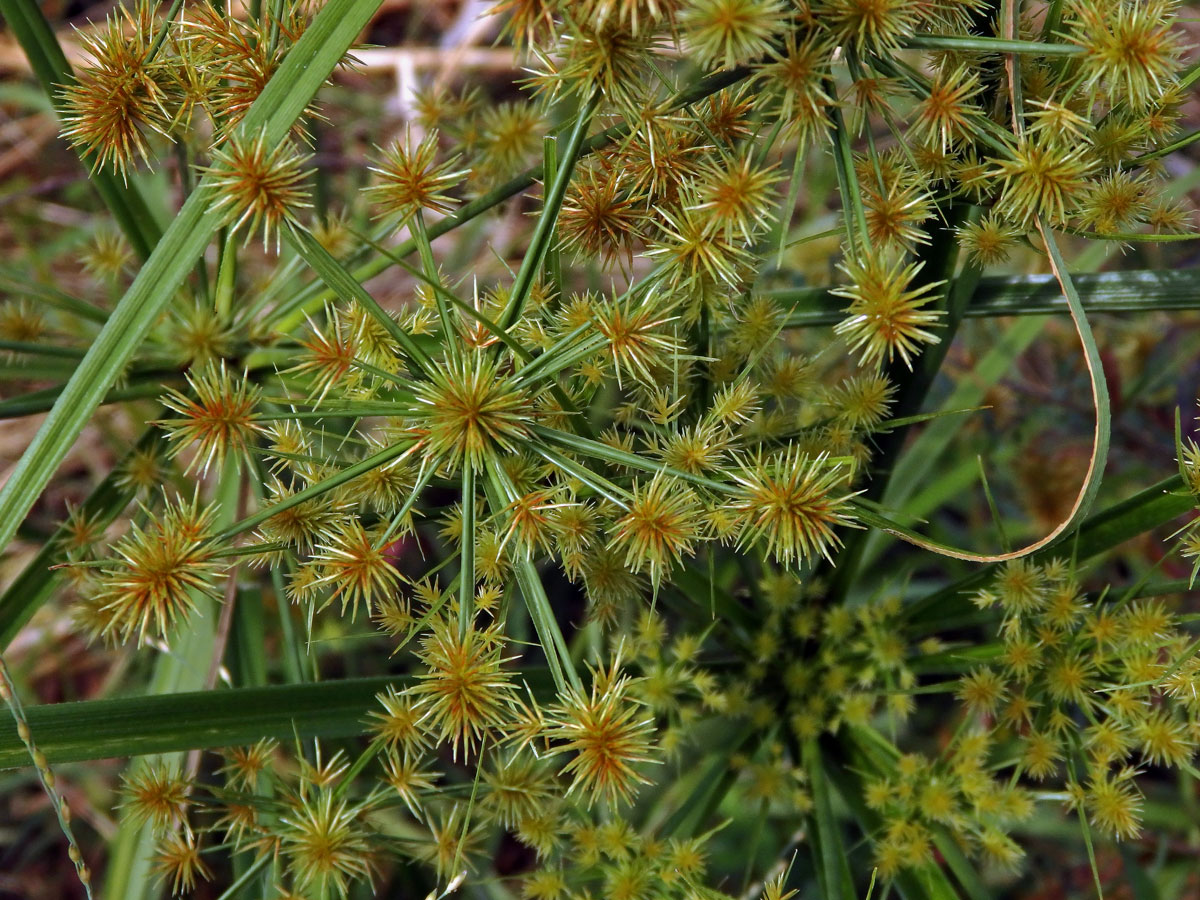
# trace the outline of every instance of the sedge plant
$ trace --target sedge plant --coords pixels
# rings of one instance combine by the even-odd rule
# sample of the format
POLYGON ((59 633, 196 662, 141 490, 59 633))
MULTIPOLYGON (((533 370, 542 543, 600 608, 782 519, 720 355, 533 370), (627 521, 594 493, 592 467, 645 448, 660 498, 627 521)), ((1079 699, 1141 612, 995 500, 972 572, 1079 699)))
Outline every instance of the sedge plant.
POLYGON ((1194 236, 1181 167, 1197 135, 1186 123, 1196 70, 1175 0, 502 0, 480 26, 520 62, 503 91, 468 72, 420 83, 398 128, 367 116, 366 141, 332 165, 325 150, 357 103, 355 46, 378 2, 125 3, 77 33, 85 61, 72 73, 36 3, 0 3, 99 198, 77 293, 2 269, 0 413, 16 424, 48 411, 0 494, 3 542, 42 541, 0 600, 4 646, 38 623, 72 635, 110 670, 109 696, 66 706, 30 704, 36 675, 2 679, 13 735, 0 729, 3 764, 32 768, 83 890, 91 895, 316 898, 465 894, 531 898, 844 898, 891 890, 906 898, 1022 896, 1069 858, 1099 897, 1123 877, 1170 885, 1200 821, 1165 822, 1164 804, 1194 812, 1200 668, 1190 596, 1200 537, 1188 520, 1200 496, 1193 385, 1173 436, 1162 393, 1195 371, 1184 344, 1153 362, 1146 336, 1167 322, 1194 338, 1197 280, 1173 246, 1194 236), (1027 466, 996 483, 962 447, 1027 442, 1006 375, 1038 332, 998 317, 1049 313, 1044 396, 1061 403, 1080 448, 1061 468, 1027 466), (54 509, 54 473, 77 437, 107 432, 112 471, 70 510, 54 509), (117 756, 134 758, 95 795, 65 792, 52 767, 117 756), (1109 385, 1132 368, 1125 403, 1162 427, 1134 435, 1109 385), (1135 314, 1149 333, 1097 319, 1095 309, 1135 314), (118 819, 109 847, 85 827, 118 819))

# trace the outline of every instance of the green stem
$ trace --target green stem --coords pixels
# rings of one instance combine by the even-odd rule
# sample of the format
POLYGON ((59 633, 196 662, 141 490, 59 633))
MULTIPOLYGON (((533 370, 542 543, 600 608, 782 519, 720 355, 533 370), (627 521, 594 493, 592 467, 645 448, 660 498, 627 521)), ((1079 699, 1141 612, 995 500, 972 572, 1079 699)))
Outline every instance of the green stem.
POLYGON ((151 63, 165 41, 173 21, 183 4, 183 0, 174 0, 154 40, 140 64, 144 68, 151 63))
MULTIPOLYGON (((1107 313, 1138 313, 1200 309, 1200 272, 1194 269, 1140 270, 1074 275, 1076 289, 1084 308, 1090 312, 1107 313)), ((980 318, 1069 314, 1070 307, 1053 275, 983 276, 963 313, 965 318, 980 318)), ((844 317, 844 301, 823 287, 767 291, 767 294, 781 306, 792 310, 784 320, 784 328, 802 328, 836 324, 844 317)))
POLYGON ((589 125, 601 99, 600 91, 595 91, 580 110, 564 147, 561 164, 546 193, 541 214, 536 225, 527 250, 513 283, 508 302, 498 322, 502 327, 509 328, 518 320, 522 313, 535 279, 541 269, 545 254, 549 247, 562 203, 589 125))
MULTIPOLYGON (((583 688, 562 632, 558 625, 551 605, 533 563, 524 559, 516 562, 513 567, 518 584, 544 653, 551 676, 560 695, 572 690, 582 692, 583 688)), ((515 489, 501 466, 496 464, 489 466, 484 486, 486 496, 493 509, 502 510, 509 506, 505 499, 515 495, 515 489)))
POLYGON ((424 219, 423 213, 419 208, 409 222, 421 262, 425 280, 432 287, 446 353, 452 358, 457 355, 458 349, 457 333, 448 306, 441 290, 441 281, 432 250, 431 241, 424 219))
MULTIPOLYGON (((563 288, 563 280, 561 264, 561 255, 557 244, 552 241, 545 251, 544 280, 554 294, 561 297, 563 288)), ((558 164, 558 138, 554 135, 546 135, 543 140, 543 171, 545 183, 553 183, 557 180, 558 164)))
POLYGON ((840 109, 833 107, 830 114, 833 125, 834 155, 839 190, 843 199, 843 208, 849 252, 852 257, 858 257, 860 242, 863 249, 870 246, 864 206, 854 169, 852 148, 840 109))
POLYGON ((461 550, 459 628, 460 639, 465 639, 474 617, 475 566, 475 468, 469 460, 464 460, 462 476, 462 527, 460 539, 461 550))
POLYGON ((279 502, 246 517, 234 523, 214 536, 213 540, 219 543, 230 539, 238 534, 256 527, 274 515, 328 492, 375 468, 385 464, 413 450, 414 444, 397 443, 382 450, 366 459, 285 498, 279 502))
POLYGON ((234 240, 234 235, 223 228, 224 240, 220 241, 221 253, 214 299, 214 307, 220 322, 230 322, 237 274, 237 250, 234 240))
POLYGON ((968 37, 925 35, 914 35, 901 42, 907 49, 916 49, 990 54, 997 53, 1009 53, 1031 55, 1039 57, 1066 57, 1082 55, 1085 51, 1083 47, 1072 44, 1048 43, 975 36, 968 37))

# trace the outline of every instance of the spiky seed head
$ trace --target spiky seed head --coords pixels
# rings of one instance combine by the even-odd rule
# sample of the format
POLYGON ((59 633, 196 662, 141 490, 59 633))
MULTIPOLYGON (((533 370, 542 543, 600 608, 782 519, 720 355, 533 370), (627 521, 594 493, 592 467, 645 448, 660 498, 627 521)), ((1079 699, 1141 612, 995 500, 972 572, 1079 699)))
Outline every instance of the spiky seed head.
POLYGON ((169 466, 163 459, 161 450, 156 447, 145 448, 137 446, 121 463, 117 470, 117 484, 124 489, 147 493, 157 488, 164 483, 169 466))
POLYGON ((561 772, 573 776, 570 794, 578 791, 586 796, 589 807, 600 799, 612 805, 631 802, 636 786, 649 781, 636 770, 638 765, 654 761, 652 742, 655 722, 640 702, 630 696, 631 681, 628 676, 619 673, 619 656, 607 670, 594 671, 590 694, 574 689, 562 696, 550 712, 549 734, 557 741, 563 742, 559 749, 575 754, 561 772))
POLYGON ((508 177, 511 172, 521 169, 541 146, 541 136, 544 132, 543 114, 537 104, 504 102, 483 107, 479 116, 479 157, 481 161, 474 172, 486 178, 499 176, 508 177))
POLYGON ((606 265, 631 257, 633 246, 644 229, 648 218, 639 197, 629 191, 622 173, 592 167, 574 178, 566 193, 559 216, 558 231, 562 248, 573 248, 579 257, 598 258, 606 265))
POLYGON ((988 174, 1003 181, 1003 189, 995 208, 1006 218, 1026 229, 1042 216, 1052 224, 1062 224, 1078 209, 1090 186, 1089 174, 1094 170, 1087 145, 1053 142, 1038 135, 1030 135, 1019 139, 1007 158, 992 160, 999 165, 988 174))
POLYGON ((85 270, 98 280, 105 282, 114 282, 125 272, 132 259, 132 252, 125 238, 120 232, 105 226, 97 231, 90 245, 83 251, 82 260, 85 270))
POLYGON ((650 386, 656 385, 654 373, 668 363, 672 354, 682 349, 682 344, 672 331, 664 327, 676 319, 649 296, 637 302, 633 298, 592 305, 592 320, 596 330, 608 341, 607 354, 613 363, 619 387, 623 373, 638 383, 650 386))
POLYGON ((830 67, 831 49, 818 31, 814 30, 801 40, 795 32, 788 34, 781 49, 772 52, 769 61, 760 65, 759 77, 767 89, 780 97, 780 117, 797 135, 801 144, 810 142, 827 123, 827 111, 834 102, 826 90, 830 67))
MULTIPOLYGON (((338 525, 349 513, 349 505, 335 497, 328 494, 287 506, 269 517, 259 528, 258 535, 264 543, 283 543, 295 548, 297 552, 306 555, 311 554, 316 547, 335 533, 338 525)), ((296 492, 291 488, 287 487, 272 474, 267 481, 267 497, 264 505, 268 508, 286 502, 296 492)))
POLYGON ((366 807, 362 803, 353 805, 329 788, 320 788, 294 800, 292 808, 279 817, 280 846, 290 872, 302 889, 314 889, 323 896, 347 897, 352 882, 369 880, 371 873, 371 849, 362 819, 366 807))
POLYGON ((693 545, 704 536, 704 521, 701 504, 692 490, 671 476, 659 473, 648 482, 634 482, 627 508, 615 522, 609 546, 625 552, 625 566, 638 573, 647 572, 655 585, 659 584, 682 559, 693 552, 693 545))
POLYGON ((171 117, 166 108, 167 98, 161 64, 147 63, 149 49, 158 29, 152 4, 139 1, 132 12, 122 4, 108 17, 99 32, 79 32, 91 64, 83 68, 74 82, 63 88, 63 136, 86 156, 95 172, 110 165, 125 178, 138 156, 148 161, 150 153, 145 136, 155 133, 165 136, 170 129, 171 117))
POLYGON ((1043 131, 1060 139, 1079 141, 1086 139, 1094 128, 1076 104, 1067 99, 1061 102, 1049 97, 1048 99, 1027 101, 1027 105, 1033 108, 1025 114, 1028 121, 1028 130, 1031 134, 1043 131))
POLYGON ((153 866, 164 879, 170 879, 172 896, 180 896, 194 890, 198 880, 210 881, 214 874, 201 857, 200 849, 195 836, 189 829, 178 832, 170 832, 158 844, 153 866))
POLYGON ((536 47, 534 54, 542 64, 532 81, 537 91, 549 99, 562 95, 586 98, 596 89, 611 103, 632 115, 647 102, 646 82, 647 60, 659 44, 659 37, 651 32, 636 33, 630 29, 613 23, 595 26, 570 17, 556 47, 553 58, 542 49, 536 47))
POLYGON ((434 864, 439 879, 453 883, 460 883, 464 873, 476 868, 484 835, 482 824, 471 816, 465 804, 455 803, 447 810, 444 806, 436 818, 431 814, 426 818, 430 833, 430 843, 422 852, 423 857, 434 864))
POLYGON ((1115 171, 1092 183, 1081 202, 1080 221, 1083 226, 1092 228, 1102 234, 1130 231, 1144 220, 1148 213, 1151 187, 1144 173, 1131 174, 1123 171, 1115 171))
POLYGON ((234 343, 237 337, 231 323, 207 304, 196 302, 173 314, 168 331, 164 333, 164 340, 173 356, 185 365, 198 367, 233 355, 234 343))
POLYGON ((483 769, 483 781, 487 791, 480 804, 485 815, 508 830, 514 828, 517 822, 533 816, 554 798, 556 785, 551 771, 532 755, 519 753, 494 756, 492 765, 483 769))
POLYGON ((781 454, 748 462, 732 475, 737 489, 728 504, 739 532, 739 545, 743 547, 765 542, 765 552, 785 567, 810 562, 819 556, 829 559, 831 549, 840 543, 834 531, 835 526, 851 524, 852 518, 845 508, 849 496, 834 489, 847 478, 843 466, 830 464, 823 456, 805 457, 794 447, 781 454))
POLYGON ((385 545, 379 539, 379 535, 365 529, 357 519, 350 519, 342 523, 319 544, 314 559, 321 567, 323 574, 316 584, 331 586, 332 592, 326 603, 339 599, 343 615, 348 607, 355 619, 360 602, 370 615, 377 601, 399 591, 400 575, 385 545))
POLYGON ((500 34, 510 36, 515 49, 519 51, 527 47, 537 46, 553 37, 555 26, 554 14, 557 6, 553 0, 500 0, 488 10, 487 15, 501 15, 506 17, 500 34))
POLYGON ((882 190, 870 189, 863 190, 868 234, 874 247, 912 250, 915 246, 929 244, 929 235, 919 226, 933 215, 934 209, 931 195, 922 191, 921 185, 895 183, 882 190))
POLYGON ((355 360, 365 358, 365 349, 357 338, 345 317, 330 309, 326 309, 325 323, 321 325, 308 321, 309 336, 298 340, 302 350, 297 356, 297 362, 287 371, 294 372, 310 379, 310 398, 320 403, 331 389, 337 385, 348 392, 356 387, 362 371, 354 367, 355 360))
POLYGON ((196 502, 178 501, 175 505, 168 501, 165 511, 150 515, 150 524, 145 528, 133 522, 128 533, 113 545, 113 556, 100 571, 95 602, 108 621, 104 633, 127 640, 136 634, 140 644, 150 635, 165 639, 170 631, 195 609, 195 597, 209 597, 214 603, 221 598, 212 580, 224 567, 219 558, 221 546, 210 540, 216 511, 214 507, 200 509, 196 502))
POLYGON ((255 412, 261 393, 258 387, 230 373, 222 360, 216 363, 210 362, 187 373, 188 394, 171 388, 160 401, 169 409, 179 414, 180 418, 163 420, 158 423, 167 430, 169 440, 175 443, 170 454, 175 457, 185 448, 193 444, 199 444, 185 471, 197 466, 203 474, 215 460, 222 467, 227 454, 246 458, 255 437, 262 429, 255 421, 255 412))
POLYGON ((123 807, 127 809, 132 819, 139 823, 148 823, 157 832, 164 832, 186 823, 192 784, 176 768, 160 763, 135 766, 122 776, 123 807))
POLYGON ((707 285, 720 285, 737 288, 748 272, 752 259, 746 248, 723 233, 703 210, 697 209, 698 203, 693 191, 686 199, 683 208, 674 212, 660 210, 660 236, 645 254, 663 267, 663 277, 672 287, 685 290, 701 290, 707 285))
POLYGON ((1095 773, 1083 791, 1083 795, 1089 819, 1101 834, 1118 840, 1136 838, 1141 831, 1141 808, 1143 799, 1132 779, 1132 770, 1125 769, 1113 776, 1100 772, 1095 773))
POLYGON ((956 234, 960 245, 974 262, 982 267, 1006 262, 1023 231, 1015 227, 993 212, 989 212, 977 222, 968 222, 958 228, 956 234))
POLYGON ((989 715, 994 714, 1007 695, 1007 688, 1004 681, 999 674, 987 667, 981 667, 963 678, 960 683, 957 696, 972 711, 981 715, 989 715))
POLYGON ((835 332, 846 337, 852 350, 861 349, 860 364, 867 365, 899 356, 910 369, 920 344, 938 342, 939 338, 927 329, 937 323, 942 314, 941 310, 927 310, 922 308, 934 299, 937 283, 912 286, 924 263, 905 264, 903 258, 870 252, 841 266, 851 280, 848 286, 836 289, 832 293, 850 300, 846 319, 835 327, 835 332))
POLYGON ((1178 0, 1142 0, 1101 3, 1074 0, 1070 5, 1071 24, 1067 39, 1085 50, 1078 62, 1088 89, 1115 104, 1121 102, 1136 108, 1147 106, 1172 87, 1179 71, 1184 44, 1180 35, 1172 31, 1178 0))
POLYGON ((884 421, 896 393, 896 386, 881 374, 864 373, 850 377, 837 386, 829 395, 828 403, 836 412, 837 417, 855 429, 872 430, 884 421))
POLYGON ((709 414, 713 420, 728 428, 734 428, 748 424, 760 410, 761 402, 753 383, 748 378, 741 378, 720 389, 714 398, 712 407, 709 414))
POLYGON ((394 789, 414 816, 422 816, 422 795, 435 791, 434 784, 439 776, 437 772, 423 768, 425 760, 420 754, 401 753, 390 748, 385 759, 383 780, 394 789))
POLYGON ((556 511, 573 506, 574 503, 560 495, 560 491, 553 489, 537 489, 515 497, 502 512, 501 519, 508 522, 498 550, 502 550, 512 544, 514 554, 527 559, 550 551, 554 535, 556 511))
MULTIPOLYGON (((278 69, 287 53, 307 28, 310 3, 298 2, 283 7, 282 15, 242 18, 210 5, 198 4, 187 7, 179 42, 184 48, 185 61, 204 61, 201 66, 184 66, 184 74, 194 80, 186 89, 214 120, 223 135, 228 135, 239 125, 278 69)), ((312 143, 306 124, 314 119, 325 119, 311 100, 297 117, 290 130, 294 139, 312 143)))
POLYGON ((430 380, 419 384, 415 391, 418 404, 414 411, 412 433, 426 442, 428 454, 452 474, 464 463, 481 471, 489 461, 498 461, 503 455, 519 452, 518 442, 528 436, 533 414, 532 400, 511 378, 501 373, 497 362, 486 352, 470 352, 438 364, 430 380))
POLYGON ((507 720, 507 710, 516 691, 509 673, 503 669, 503 640, 496 628, 479 629, 473 626, 460 635, 457 624, 439 620, 422 640, 418 656, 427 669, 411 692, 417 698, 423 728, 440 741, 450 741, 455 759, 461 749, 465 757, 473 752, 487 735, 503 727, 507 720))
POLYGON ((730 442, 729 431, 716 422, 711 421, 680 429, 670 434, 660 452, 664 461, 668 466, 696 475, 720 469, 730 442))
POLYGON ((255 791, 264 772, 268 771, 272 763, 274 755, 278 748, 278 741, 272 738, 263 738, 251 746, 231 748, 224 752, 227 762, 219 771, 226 776, 227 785, 236 790, 255 791))
POLYGON ((721 230, 727 238, 737 237, 749 244, 774 220, 773 207, 779 203, 773 187, 783 178, 774 167, 764 167, 756 164, 750 153, 739 158, 709 165, 701 172, 697 190, 697 202, 692 208, 697 211, 704 211, 711 217, 713 226, 721 230))
POLYGON ((730 68, 737 64, 753 60, 770 50, 780 21, 785 15, 785 6, 778 0, 695 0, 685 7, 679 18, 680 27, 693 57, 702 68, 730 68))
POLYGON ((0 305, 0 339, 19 342, 34 343, 39 341, 46 332, 48 324, 44 312, 28 299, 8 300, 0 305))
POLYGON ((1034 612, 1045 604, 1047 592, 1047 583, 1044 573, 1040 567, 1025 559, 1017 559, 1004 564, 993 584, 993 590, 1001 606, 1008 612, 1018 616, 1027 615, 1034 612))
POLYGON ((675 119, 653 115, 619 147, 604 156, 606 166, 625 175, 630 180, 629 191, 655 209, 679 205, 681 194, 702 168, 705 154, 711 147, 701 143, 675 119))
POLYGON ((935 75, 927 94, 923 95, 915 107, 910 126, 909 136, 916 141, 933 144, 945 152, 968 140, 978 128, 984 114, 972 102, 984 90, 977 76, 964 66, 954 68, 942 67, 935 75))
POLYGON ((821 23, 829 29, 839 44, 849 44, 863 51, 878 51, 893 52, 899 48, 900 41, 914 33, 919 22, 920 3, 915 0, 829 0, 821 16, 821 23))
POLYGON ((388 749, 402 752, 406 755, 428 749, 428 743, 425 733, 419 726, 421 715, 414 698, 405 693, 400 693, 390 684, 385 693, 376 694, 376 698, 383 710, 375 709, 370 712, 369 724, 372 730, 388 749))
POLYGON ((1195 743, 1189 735, 1189 726, 1182 718, 1168 709, 1159 708, 1149 712, 1136 723, 1133 730, 1141 744, 1142 754, 1146 760, 1155 765, 1181 767, 1189 764, 1195 752, 1195 743))
POLYGON ((245 227, 247 242, 261 227, 263 231, 263 248, 267 249, 273 233, 278 253, 283 229, 301 230, 300 210, 311 208, 310 192, 304 183, 309 174, 305 167, 310 157, 299 153, 290 142, 285 140, 269 146, 264 132, 250 137, 236 133, 212 152, 212 164, 204 170, 211 197, 211 208, 222 213, 224 222, 235 233, 245 227))
POLYGON ((468 174, 468 170, 455 168, 459 160, 457 155, 441 162, 437 162, 438 136, 437 130, 431 130, 415 147, 411 132, 406 132, 403 140, 397 140, 386 149, 381 150, 378 164, 370 168, 377 175, 377 183, 366 188, 364 192, 380 211, 377 216, 402 225, 423 210, 443 212, 451 210, 456 202, 449 192, 462 182, 468 174))
POLYGON ((580 0, 572 8, 572 14, 593 27, 613 26, 627 29, 634 34, 660 24, 668 26, 674 22, 681 0, 580 0))

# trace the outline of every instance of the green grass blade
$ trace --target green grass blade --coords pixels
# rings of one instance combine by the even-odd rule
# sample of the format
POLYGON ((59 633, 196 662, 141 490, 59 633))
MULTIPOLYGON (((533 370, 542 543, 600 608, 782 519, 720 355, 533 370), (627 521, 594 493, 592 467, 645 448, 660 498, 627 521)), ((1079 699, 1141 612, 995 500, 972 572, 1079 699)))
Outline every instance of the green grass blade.
MULTIPOLYGON (((0 402, 0 419, 17 418, 44 413, 52 409, 58 400, 65 392, 70 382, 64 384, 14 397, 0 402)), ((163 394, 165 387, 173 383, 182 383, 183 379, 178 373, 171 373, 174 377, 163 375, 148 375, 148 380, 138 379, 136 383, 113 389, 104 394, 97 404, 98 407, 133 400, 154 399, 163 394)))
MULTIPOLYGON (((1194 310, 1200 308, 1200 269, 1162 270, 1143 270, 1077 275, 1072 276, 1077 293, 1084 309, 1090 313, 1142 313, 1154 311, 1194 310)), ((1070 314, 1070 307, 1053 275, 1024 275, 1020 276, 995 276, 982 278, 964 314, 966 318, 1070 314)), ((810 327, 836 324, 845 317, 844 299, 833 296, 826 288, 773 290, 767 293, 779 306, 791 309, 784 327, 810 327)))
POLYGON ((830 900, 857 900, 842 840, 840 827, 834 815, 829 783, 826 776, 822 754, 816 742, 810 740, 803 745, 802 752, 813 799, 813 809, 810 815, 811 829, 811 845, 821 896, 830 900))
MULTIPOLYGON (((101 331, 0 493, 0 548, 6 546, 92 414, 160 314, 165 309, 222 220, 222 213, 209 211, 204 184, 189 197, 101 331)), ((380 0, 330 0, 294 47, 244 119, 242 129, 248 133, 263 133, 268 144, 279 142, 373 14, 380 0)))
POLYGON ((468 461, 463 463, 462 480, 462 525, 460 545, 461 554, 460 559, 459 637, 464 640, 474 620, 474 607, 476 576, 475 553, 476 531, 476 471, 473 465, 468 461))
MULTIPOLYGON (((297 733, 302 738, 343 738, 367 734, 366 712, 376 705, 375 696, 389 685, 407 685, 410 676, 392 675, 321 682, 219 690, 168 692, 188 670, 171 655, 172 671, 156 679, 153 693, 136 697, 28 706, 26 712, 40 748, 51 763, 57 763, 245 745, 270 736, 289 743, 297 733)), ((24 766, 30 763, 10 713, 0 719, 0 769, 24 766)), ((544 668, 515 670, 539 696, 547 696, 553 687, 544 668)))
MULTIPOLYGON (((40 747, 50 762, 67 762, 249 744, 265 737, 274 737, 289 743, 296 732, 302 737, 349 737, 366 732, 362 722, 377 693, 404 679, 392 676, 303 684, 207 691, 202 690, 28 707, 27 712, 40 747)), ((0 769, 29 763, 10 717, 0 723, 0 769)))
POLYGON ((531 237, 530 243, 513 283, 508 303, 499 320, 501 327, 509 328, 517 321, 522 312, 535 279, 541 271, 544 258, 553 236, 553 232, 569 182, 589 125, 601 99, 601 93, 596 90, 579 111, 563 150, 563 156, 544 199, 542 211, 531 237))
POLYGON ((1090 382, 1095 416, 1092 451, 1083 483, 1067 516, 1047 535, 1019 549, 997 554, 984 554, 964 551, 921 536, 870 510, 860 502, 853 502, 862 523, 880 529, 924 549, 953 558, 976 562, 993 563, 1023 557, 1054 546, 1070 534, 1087 515, 1098 493, 1107 458, 1111 431, 1111 413, 1109 395, 1099 350, 1065 262, 1050 230, 1041 219, 1037 222, 1053 269, 1068 304, 1083 351, 1090 382))
MULTIPOLYGON (((931 422, 925 427, 899 459, 881 501, 884 508, 902 510, 919 487, 930 483, 930 476, 953 438, 966 422, 965 417, 947 416, 931 422)), ((982 402, 986 393, 1010 368, 1013 362, 1042 331, 1045 325, 1045 319, 1026 319, 1015 324, 972 369, 970 377, 963 380, 942 404, 943 409, 968 408, 982 402)), ((887 544, 885 539, 879 532, 872 532, 865 543, 862 560, 862 566, 869 566, 887 544)), ((941 478, 947 477, 943 468, 941 478)))
POLYGON ((24 341, 5 340, 0 340, 0 351, 16 354, 46 356, 63 359, 78 360, 85 354, 84 349, 24 341))
POLYGON ((1062 57, 1082 55, 1085 51, 1083 47, 1073 44, 1047 43, 976 36, 966 37, 934 35, 914 35, 906 38, 900 43, 908 49, 924 49, 928 50, 991 54, 998 53, 1010 53, 1032 55, 1038 57, 1062 57))
POLYGON ((714 813, 737 779, 738 771, 730 762, 731 756, 752 747, 760 736, 751 726, 743 726, 739 729, 731 729, 705 746, 713 748, 704 761, 697 761, 697 766, 702 765, 697 782, 697 789, 689 792, 684 800, 663 823, 659 832, 664 836, 684 838, 697 834, 711 819, 714 813))

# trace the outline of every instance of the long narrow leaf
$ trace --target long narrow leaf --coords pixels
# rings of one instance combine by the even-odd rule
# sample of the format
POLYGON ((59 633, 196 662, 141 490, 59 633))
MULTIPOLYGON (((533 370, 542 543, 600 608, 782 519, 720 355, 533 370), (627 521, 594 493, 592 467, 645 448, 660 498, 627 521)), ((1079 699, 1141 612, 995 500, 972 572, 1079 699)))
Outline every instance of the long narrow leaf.
MULTIPOLYGON (((1200 269, 1145 270, 1076 275, 1072 276, 1081 303, 1087 312, 1106 313, 1194 310, 1200 308, 1200 269)), ((964 315, 968 318, 1057 314, 1069 314, 1070 307, 1053 275, 1024 275, 1020 276, 995 276, 982 278, 964 315)), ((775 290, 767 293, 780 305, 792 310, 785 320, 785 327, 807 327, 836 324, 845 317, 845 301, 822 288, 775 290)))
MULTIPOLYGON (((40 749, 52 763, 249 744, 267 736, 290 741, 295 733, 305 737, 349 737, 365 731, 362 721, 376 693, 403 680, 397 677, 377 677, 310 684, 164 694, 30 707, 27 712, 40 749)), ((17 736, 15 723, 8 717, 0 723, 0 768, 28 765, 29 761, 17 736)))

